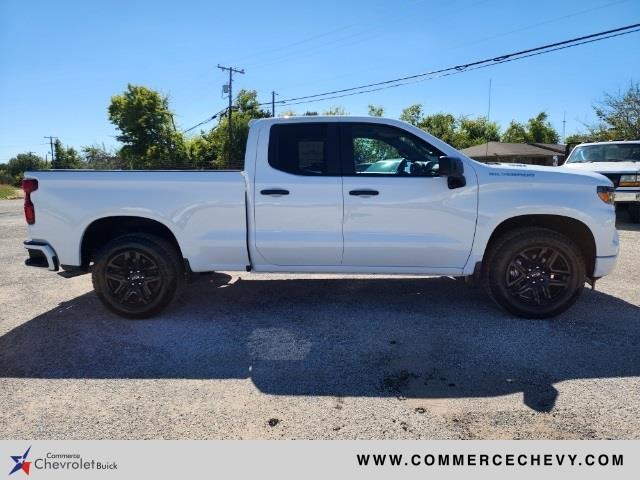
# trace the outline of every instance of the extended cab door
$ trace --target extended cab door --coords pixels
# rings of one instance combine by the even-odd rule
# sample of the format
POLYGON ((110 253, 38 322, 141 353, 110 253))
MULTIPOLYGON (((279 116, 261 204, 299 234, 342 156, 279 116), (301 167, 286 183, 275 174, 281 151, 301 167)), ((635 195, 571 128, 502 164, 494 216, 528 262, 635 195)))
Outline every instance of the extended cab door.
MULTIPOLYGON (((267 264, 283 266, 314 266, 340 265, 342 254, 342 224, 343 214, 342 181, 340 175, 338 136, 338 126, 334 123, 284 123, 272 125, 269 132, 268 159, 256 162, 256 169, 254 193, 255 217, 255 246, 258 253, 267 264)), ((256 259, 252 259, 256 263, 262 263, 256 259)))
POLYGON ((466 185, 450 188, 447 178, 437 176, 438 160, 442 153, 422 139, 400 128, 377 123, 344 123, 341 128, 341 147, 343 160, 344 234, 343 266, 418 267, 430 269, 459 269, 464 266, 470 253, 475 230, 477 207, 477 181, 473 171, 465 172, 466 185))

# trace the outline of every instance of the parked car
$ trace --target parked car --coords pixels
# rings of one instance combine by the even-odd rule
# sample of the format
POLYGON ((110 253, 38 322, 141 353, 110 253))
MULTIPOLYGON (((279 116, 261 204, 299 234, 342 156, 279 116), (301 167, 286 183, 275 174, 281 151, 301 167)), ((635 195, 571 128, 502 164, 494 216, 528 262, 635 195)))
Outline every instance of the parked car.
POLYGON ((168 305, 181 282, 193 272, 223 271, 415 274, 476 278, 499 305, 516 315, 533 318, 553 317, 574 304, 585 284, 612 272, 619 251, 611 182, 599 174, 540 166, 505 164, 489 165, 476 162, 426 132, 400 121, 369 117, 303 117, 255 120, 250 125, 243 171, 35 171, 24 174, 25 214, 29 229, 27 264, 81 273, 91 271, 95 292, 107 308, 124 317, 143 318, 155 315, 168 305), (376 171, 378 162, 391 167, 376 171), (361 169, 364 157, 369 167, 361 169))
POLYGON ((586 143, 580 144, 575 147, 567 159, 565 166, 575 170, 595 172, 602 174, 611 180, 615 188, 615 205, 628 208, 630 219, 636 223, 640 223, 640 140, 632 141, 586 143))

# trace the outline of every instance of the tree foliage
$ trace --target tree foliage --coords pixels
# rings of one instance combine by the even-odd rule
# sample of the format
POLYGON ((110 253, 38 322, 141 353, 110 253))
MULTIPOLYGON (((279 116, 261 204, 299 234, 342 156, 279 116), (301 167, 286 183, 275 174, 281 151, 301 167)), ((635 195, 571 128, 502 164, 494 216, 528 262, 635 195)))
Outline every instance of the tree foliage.
POLYGON ((29 171, 43 169, 47 167, 45 160, 42 157, 30 152, 19 154, 9 160, 9 161, 6 165, 6 175, 10 178, 12 183, 16 186, 20 186, 25 171, 29 171))
POLYGON ((57 139, 54 144, 54 154, 55 164, 51 165, 57 169, 73 169, 86 168, 86 165, 81 156, 73 147, 65 147, 59 139, 57 139))
POLYGON ((146 87, 129 84, 125 92, 112 97, 108 110, 109 120, 117 127, 120 133, 116 138, 124 144, 120 152, 121 155, 130 168, 179 168, 188 164, 188 158, 183 135, 175 130, 173 123, 173 115, 169 108, 168 98, 153 90, 146 87))
POLYGON ((540 143, 558 143, 559 139, 559 136, 555 129, 553 128, 548 120, 548 116, 546 112, 540 112, 537 116, 528 120, 527 127, 529 142, 540 143))
POLYGON ((525 143, 529 141, 529 136, 526 126, 523 124, 514 120, 512 120, 507 128, 504 132, 501 137, 501 141, 508 143, 525 143))
POLYGON ((594 112, 598 120, 597 124, 588 126, 588 136, 591 141, 604 140, 635 140, 640 139, 640 83, 631 81, 628 87, 625 91, 619 91, 615 94, 604 93, 603 99, 593 106, 594 112))
POLYGON ((471 118, 463 117, 455 118, 452 114, 440 113, 425 115, 422 104, 413 104, 402 111, 400 119, 426 131, 459 149, 491 141, 499 140, 499 125, 495 122, 489 121, 484 117, 471 118))
POLYGON ((332 107, 327 110, 323 112, 323 115, 334 116, 345 116, 350 114, 341 106, 334 106, 336 107, 332 107))
POLYGON ((85 164, 87 168, 99 170, 102 169, 119 169, 123 167, 123 163, 121 158, 115 151, 107 149, 104 145, 98 145, 86 146, 81 149, 85 164))
POLYGON ((370 104, 368 106, 368 114, 369 116, 378 117, 382 117, 384 114, 384 107, 370 104))
POLYGON ((265 118, 272 116, 270 112, 261 108, 257 99, 257 92, 253 90, 240 90, 237 95, 231 124, 233 141, 229 144, 229 122, 228 113, 221 117, 217 126, 213 129, 206 133, 202 133, 200 138, 195 137, 189 140, 188 145, 193 162, 202 168, 241 168, 243 164, 249 128, 249 123, 252 119, 265 118))

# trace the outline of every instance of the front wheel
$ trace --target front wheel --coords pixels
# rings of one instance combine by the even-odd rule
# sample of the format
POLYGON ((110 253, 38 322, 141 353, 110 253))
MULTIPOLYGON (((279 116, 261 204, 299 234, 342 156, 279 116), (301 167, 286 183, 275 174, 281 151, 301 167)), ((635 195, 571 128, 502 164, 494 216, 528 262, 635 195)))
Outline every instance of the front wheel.
POLYGON ((579 249, 569 238, 557 232, 542 228, 524 228, 504 234, 490 248, 483 268, 485 286, 492 298, 500 305, 513 314, 527 318, 547 318, 560 314, 574 304, 583 289, 586 278, 585 262, 579 249))
POLYGON ((123 317, 137 319, 148 318, 160 312, 171 302, 179 285, 181 270, 178 254, 172 245, 160 238, 151 235, 138 234, 134 235, 125 235, 114 239, 102 248, 95 258, 92 274, 93 285, 98 297, 109 310, 123 317))

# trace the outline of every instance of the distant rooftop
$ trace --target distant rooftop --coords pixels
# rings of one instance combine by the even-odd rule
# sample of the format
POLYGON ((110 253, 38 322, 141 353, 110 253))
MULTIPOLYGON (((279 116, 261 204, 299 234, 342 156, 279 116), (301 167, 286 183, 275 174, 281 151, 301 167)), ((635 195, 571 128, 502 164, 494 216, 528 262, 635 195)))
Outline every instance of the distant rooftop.
POLYGON ((515 143, 493 142, 494 141, 466 148, 460 151, 469 157, 476 158, 505 157, 548 157, 556 155, 565 156, 565 145, 560 144, 524 143, 515 143))

